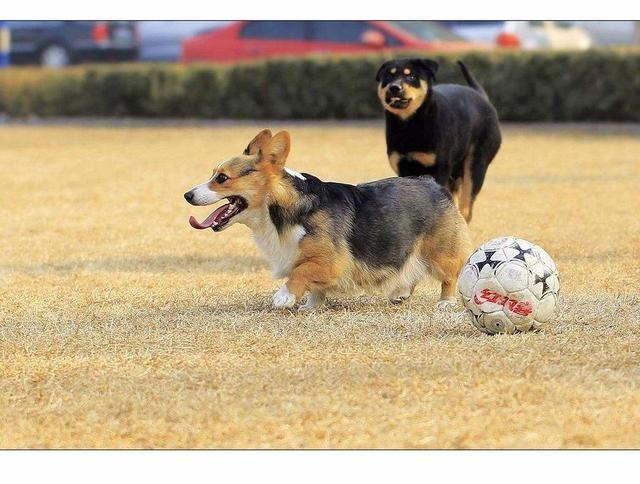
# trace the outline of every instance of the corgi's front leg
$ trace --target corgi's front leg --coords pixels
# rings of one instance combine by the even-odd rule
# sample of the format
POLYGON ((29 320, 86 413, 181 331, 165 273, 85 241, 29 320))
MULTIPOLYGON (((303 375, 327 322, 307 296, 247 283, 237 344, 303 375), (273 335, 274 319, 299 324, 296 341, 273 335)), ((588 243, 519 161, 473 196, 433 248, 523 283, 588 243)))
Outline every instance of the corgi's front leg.
POLYGON ((289 308, 293 307, 297 299, 295 295, 289 291, 286 283, 274 294, 272 298, 274 308, 289 308))
POLYGON ((328 260, 319 261, 310 261, 308 260, 294 268, 286 284, 281 287, 273 296, 273 305, 277 308, 290 308, 298 301, 302 300, 305 294, 310 293, 308 302, 300 310, 307 310, 314 309, 323 304, 326 290, 337 284, 339 271, 335 264, 328 260))
POLYGON ((317 309, 323 305, 326 299, 326 293, 323 291, 311 291, 307 297, 306 303, 299 307, 299 311, 313 311, 317 309))
MULTIPOLYGON (((336 285, 345 265, 344 257, 337 254, 331 239, 327 236, 322 235, 313 237, 308 236, 301 240, 299 247, 300 254, 286 284, 279 289, 273 297, 273 305, 277 308, 291 308, 297 301, 301 301, 305 294, 311 293, 311 304, 315 307, 323 302, 322 295, 330 288, 336 285)), ((306 305, 304 309, 309 309, 306 305)))

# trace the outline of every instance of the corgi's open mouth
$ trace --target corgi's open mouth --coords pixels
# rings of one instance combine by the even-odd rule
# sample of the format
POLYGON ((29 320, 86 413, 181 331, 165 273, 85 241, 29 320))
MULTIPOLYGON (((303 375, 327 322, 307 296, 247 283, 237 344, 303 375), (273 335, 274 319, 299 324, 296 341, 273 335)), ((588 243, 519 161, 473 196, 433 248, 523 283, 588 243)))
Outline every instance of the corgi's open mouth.
POLYGON ((219 207, 207 217, 201 224, 192 215, 188 221, 193 228, 200 229, 212 228, 214 231, 218 231, 228 224, 231 219, 247 208, 248 204, 246 200, 239 196, 230 196, 225 198, 230 202, 219 207))

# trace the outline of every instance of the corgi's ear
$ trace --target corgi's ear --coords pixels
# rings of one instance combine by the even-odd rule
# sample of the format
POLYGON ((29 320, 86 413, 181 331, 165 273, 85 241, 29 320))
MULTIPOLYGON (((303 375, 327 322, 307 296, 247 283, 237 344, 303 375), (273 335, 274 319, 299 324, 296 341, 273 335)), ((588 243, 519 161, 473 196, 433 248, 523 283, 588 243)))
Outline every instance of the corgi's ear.
POLYGON ((272 138, 272 134, 269 129, 265 129, 260 131, 248 145, 242 154, 247 155, 253 155, 258 154, 261 149, 265 147, 272 138))
POLYGON ((271 139, 267 146, 262 149, 262 158, 274 165, 283 166, 285 163, 290 151, 290 134, 286 131, 281 131, 274 135, 271 139))

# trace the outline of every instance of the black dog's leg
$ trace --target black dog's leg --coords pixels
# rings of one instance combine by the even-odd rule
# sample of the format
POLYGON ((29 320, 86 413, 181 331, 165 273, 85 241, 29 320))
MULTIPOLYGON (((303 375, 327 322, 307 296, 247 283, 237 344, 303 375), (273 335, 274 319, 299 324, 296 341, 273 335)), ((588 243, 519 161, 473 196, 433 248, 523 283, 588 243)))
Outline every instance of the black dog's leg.
POLYGON ((450 191, 453 189, 451 177, 452 175, 452 157, 448 154, 438 154, 436 157, 436 166, 435 172, 433 176, 436 182, 440 185, 446 188, 450 191))
MULTIPOLYGON (((482 142, 478 143, 475 148, 471 157, 470 176, 470 195, 464 205, 460 207, 461 212, 468 223, 472 219, 473 206, 476 198, 482 187, 488 167, 490 163, 496 155, 501 143, 500 132, 496 129, 481 138, 482 142)), ((463 191, 465 184, 463 181, 463 191)))

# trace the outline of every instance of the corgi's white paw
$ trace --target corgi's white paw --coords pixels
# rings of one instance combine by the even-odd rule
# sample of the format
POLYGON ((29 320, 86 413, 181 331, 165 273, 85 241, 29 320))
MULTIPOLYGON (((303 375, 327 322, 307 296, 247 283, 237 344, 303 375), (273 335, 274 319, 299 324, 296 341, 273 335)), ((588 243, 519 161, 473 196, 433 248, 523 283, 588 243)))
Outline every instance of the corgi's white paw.
POLYGON ((273 306, 276 308, 290 308, 296 303, 296 298, 294 294, 290 293, 286 285, 283 285, 272 297, 273 306))
POLYGON ((451 297, 453 298, 448 298, 439 300, 436 305, 436 309, 439 311, 445 312, 449 312, 455 310, 456 305, 457 301, 455 297, 451 297))
POLYGON ((325 293, 315 293, 313 292, 309 294, 305 303, 299 307, 299 311, 306 312, 313 311, 320 307, 325 302, 326 298, 325 293))
POLYGON ((306 302, 300 306, 299 305, 298 311, 303 312, 309 312, 314 311, 317 307, 318 306, 308 301, 306 302))

